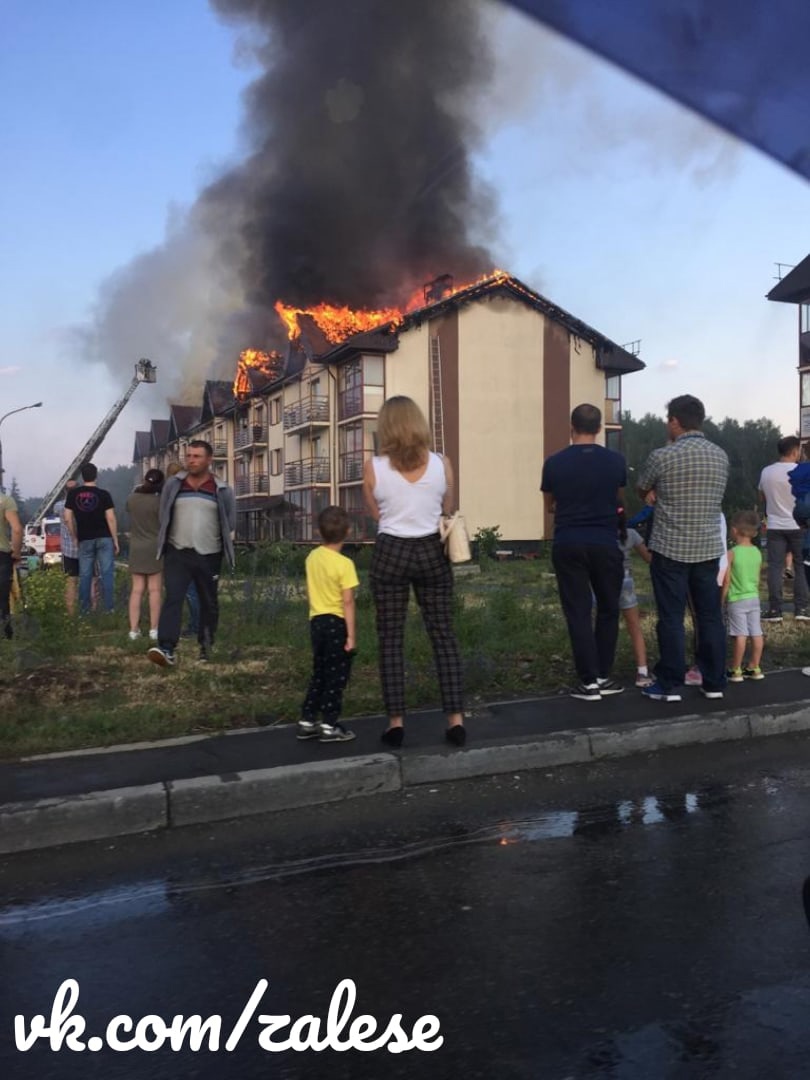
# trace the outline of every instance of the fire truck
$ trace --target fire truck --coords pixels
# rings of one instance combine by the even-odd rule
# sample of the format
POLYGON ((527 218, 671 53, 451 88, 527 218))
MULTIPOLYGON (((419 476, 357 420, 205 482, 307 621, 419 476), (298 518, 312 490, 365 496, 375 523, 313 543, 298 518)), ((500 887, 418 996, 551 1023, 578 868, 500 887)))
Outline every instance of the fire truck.
POLYGON ((24 529, 23 547, 28 553, 40 556, 45 567, 61 561, 61 526, 60 519, 48 513, 63 490, 68 480, 74 477, 81 464, 91 460, 123 409, 141 383, 155 383, 157 370, 150 360, 141 358, 135 366, 135 374, 125 393, 116 401, 87 442, 72 461, 58 481, 42 500, 33 516, 24 529))

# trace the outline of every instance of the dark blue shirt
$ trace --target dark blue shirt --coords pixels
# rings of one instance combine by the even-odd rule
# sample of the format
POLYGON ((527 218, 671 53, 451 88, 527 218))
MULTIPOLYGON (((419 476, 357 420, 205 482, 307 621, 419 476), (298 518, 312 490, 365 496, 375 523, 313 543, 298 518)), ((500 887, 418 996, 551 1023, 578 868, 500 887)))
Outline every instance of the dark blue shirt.
POLYGON ((626 464, 622 455, 596 444, 584 443, 573 445, 549 457, 543 467, 541 491, 552 494, 556 502, 554 543, 576 545, 590 544, 615 546, 617 541, 619 489, 626 485, 626 464))

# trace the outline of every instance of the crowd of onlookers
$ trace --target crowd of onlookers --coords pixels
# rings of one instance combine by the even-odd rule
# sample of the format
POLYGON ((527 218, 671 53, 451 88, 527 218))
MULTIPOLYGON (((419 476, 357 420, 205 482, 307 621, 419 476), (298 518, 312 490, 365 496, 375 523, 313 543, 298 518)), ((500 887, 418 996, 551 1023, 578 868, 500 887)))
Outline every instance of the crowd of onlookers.
MULTIPOLYGON (((762 679, 763 621, 781 621, 784 570, 789 557, 794 567, 794 619, 809 621, 807 523, 810 519, 810 462, 801 463, 799 438, 780 439, 777 461, 763 470, 758 489, 767 514, 768 606, 760 612, 760 517, 754 507, 735 513, 727 524, 721 508, 730 469, 726 453, 703 435, 704 406, 695 396, 674 397, 667 409, 668 443, 652 452, 640 471, 637 486, 645 508, 628 521, 623 502, 627 473, 624 457, 600 444, 602 416, 596 405, 580 404, 571 413, 571 444, 544 461, 541 486, 545 509, 553 518, 552 559, 578 680, 571 696, 593 702, 625 691, 613 672, 621 612, 628 630, 636 663, 635 685, 654 701, 679 702, 683 685, 696 685, 707 699, 722 699, 727 682, 762 679), (632 564, 634 554, 648 564, 657 613, 658 661, 649 669, 632 564), (688 609, 694 631, 688 657, 685 620, 688 609)), ((430 429, 418 405, 402 396, 387 399, 377 418, 377 454, 364 464, 363 489, 367 511, 378 525, 369 578, 376 614, 381 689, 388 721, 381 740, 394 749, 403 744, 405 708, 404 627, 412 589, 433 648, 449 744, 465 745, 462 663, 453 627, 453 574, 440 536, 440 519, 454 510, 454 471, 448 457, 432 453, 430 429)), ((219 620, 218 582, 223 561, 234 564, 235 499, 232 489, 212 472, 213 448, 203 440, 190 442, 184 466, 150 470, 126 502, 129 519, 129 639, 138 641, 144 597, 148 608, 149 661, 171 669, 182 633, 197 635, 200 663, 209 662, 219 620), (191 613, 186 631, 182 629, 184 605, 191 613)), ((350 528, 346 510, 331 505, 319 515, 320 545, 307 555, 306 570, 313 666, 297 729, 298 738, 330 742, 355 738, 339 720, 356 644, 355 593, 358 581, 354 563, 341 552, 350 528)), ((62 554, 68 609, 86 615, 97 601, 105 613, 114 610, 114 561, 120 550, 113 498, 98 485, 96 465, 87 462, 55 508, 62 522, 62 554)), ((23 538, 18 516, 2 495, 0 532, 0 614, 6 635, 11 635, 7 584, 23 538)))

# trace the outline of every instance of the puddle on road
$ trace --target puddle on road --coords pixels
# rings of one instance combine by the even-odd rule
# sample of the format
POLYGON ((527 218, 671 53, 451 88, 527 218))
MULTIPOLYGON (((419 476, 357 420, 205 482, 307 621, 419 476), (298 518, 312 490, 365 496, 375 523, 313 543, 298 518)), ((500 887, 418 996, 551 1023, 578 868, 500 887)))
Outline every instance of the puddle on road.
POLYGON ((390 846, 269 863, 209 879, 183 880, 159 879, 101 890, 80 897, 51 899, 30 903, 10 903, 0 909, 0 938, 12 936, 26 925, 47 920, 69 919, 72 927, 161 914, 181 897, 220 890, 224 891, 282 880, 296 876, 401 862, 430 856, 465 846, 495 844, 502 847, 568 838, 596 839, 639 827, 677 823, 727 804, 731 800, 727 789, 717 786, 685 792, 662 793, 574 810, 555 810, 523 819, 512 819, 470 830, 458 824, 444 835, 390 846))

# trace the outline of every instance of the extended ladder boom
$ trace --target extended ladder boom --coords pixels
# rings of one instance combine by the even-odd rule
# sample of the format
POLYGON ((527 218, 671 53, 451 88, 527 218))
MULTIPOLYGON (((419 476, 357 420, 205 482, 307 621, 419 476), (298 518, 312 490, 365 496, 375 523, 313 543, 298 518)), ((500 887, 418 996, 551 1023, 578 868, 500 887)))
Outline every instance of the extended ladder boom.
POLYGON ((119 415, 141 382, 155 383, 157 368, 147 359, 141 359, 135 366, 135 374, 132 381, 122 397, 115 403, 86 443, 70 464, 57 483, 42 500, 31 520, 31 525, 39 525, 63 489, 68 480, 72 478, 81 464, 91 460, 119 415))

